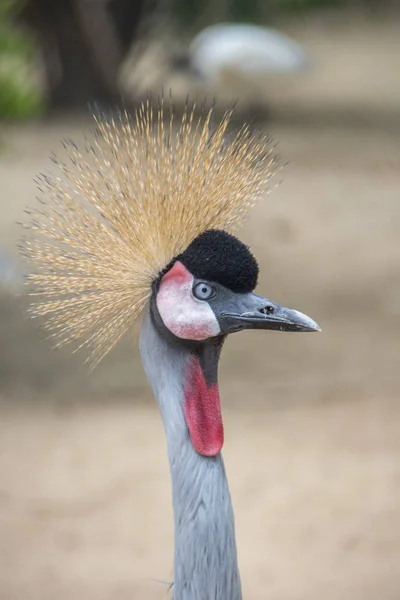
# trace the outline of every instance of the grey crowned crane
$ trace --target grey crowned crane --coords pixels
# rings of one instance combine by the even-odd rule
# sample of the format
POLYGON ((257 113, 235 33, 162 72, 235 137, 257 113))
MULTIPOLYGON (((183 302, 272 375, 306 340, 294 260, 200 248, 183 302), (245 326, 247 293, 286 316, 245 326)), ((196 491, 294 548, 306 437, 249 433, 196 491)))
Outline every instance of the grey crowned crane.
POLYGON ((180 122, 166 116, 162 100, 156 112, 147 101, 131 119, 126 114, 115 120, 99 120, 93 138, 82 151, 69 141, 69 162, 55 160, 60 170, 54 177, 42 176, 40 185, 44 207, 32 211, 24 244, 28 257, 38 266, 27 278, 35 293, 31 314, 45 316, 47 326, 63 343, 81 340, 80 345, 91 349, 92 365, 97 363, 131 327, 138 317, 142 316, 140 348, 144 368, 159 405, 166 434, 172 484, 175 525, 174 600, 240 600, 242 596, 237 558, 233 510, 222 455, 223 431, 217 373, 220 354, 227 335, 247 328, 299 332, 319 331, 318 325, 307 316, 254 293, 258 276, 258 264, 248 248, 233 235, 250 207, 264 195, 277 163, 268 140, 251 132, 245 125, 236 135, 226 136, 232 112, 228 112, 215 128, 211 127, 212 108, 198 116, 194 108, 187 108, 180 122))

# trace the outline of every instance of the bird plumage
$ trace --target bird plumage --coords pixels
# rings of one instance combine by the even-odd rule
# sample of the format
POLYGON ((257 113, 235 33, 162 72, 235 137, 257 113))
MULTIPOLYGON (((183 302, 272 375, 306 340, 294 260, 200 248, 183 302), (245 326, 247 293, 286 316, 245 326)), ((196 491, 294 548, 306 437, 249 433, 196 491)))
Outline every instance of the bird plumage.
POLYGON ((265 136, 255 134, 246 126, 227 137, 232 111, 228 111, 216 127, 212 126, 213 108, 196 113, 196 106, 187 107, 181 119, 174 118, 173 110, 161 101, 155 110, 147 100, 131 118, 125 113, 114 119, 96 119, 96 129, 82 150, 71 141, 66 140, 67 162, 54 157, 58 172, 51 176, 41 175, 38 182, 43 206, 41 210, 33 209, 24 246, 26 255, 37 266, 36 271, 28 276, 28 283, 36 297, 31 310, 33 315, 46 316, 46 326, 56 334, 60 344, 76 340, 91 349, 90 359, 94 365, 107 353, 140 315, 150 297, 152 280, 200 234, 209 229, 236 230, 252 205, 264 194, 277 163, 272 144, 265 136))

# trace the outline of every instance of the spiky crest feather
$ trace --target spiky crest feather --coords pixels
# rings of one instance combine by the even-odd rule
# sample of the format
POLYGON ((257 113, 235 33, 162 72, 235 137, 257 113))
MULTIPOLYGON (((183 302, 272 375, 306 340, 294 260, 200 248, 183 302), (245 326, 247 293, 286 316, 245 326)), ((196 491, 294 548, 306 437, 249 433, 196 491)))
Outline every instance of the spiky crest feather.
POLYGON ((187 107, 180 122, 176 124, 171 107, 167 120, 162 99, 155 111, 148 99, 136 112, 132 118, 125 112, 116 119, 95 119, 97 128, 82 152, 71 140, 65 144, 69 154, 67 163, 52 157, 60 172, 52 177, 41 175, 38 182, 43 210, 30 210, 31 219, 25 226, 29 235, 24 241, 25 255, 37 265, 36 272, 29 275, 27 283, 34 288, 30 295, 45 297, 33 302, 30 311, 33 316, 46 316, 46 325, 60 340, 59 345, 83 338, 79 347, 89 346, 94 365, 109 351, 140 315, 150 296, 152 282, 171 260, 185 250, 198 235, 208 229, 221 229, 234 234, 250 207, 266 192, 276 163, 273 147, 265 136, 253 134, 246 125, 228 139, 226 135, 233 110, 227 111, 215 129, 210 126, 214 108, 196 114, 196 106, 187 107))

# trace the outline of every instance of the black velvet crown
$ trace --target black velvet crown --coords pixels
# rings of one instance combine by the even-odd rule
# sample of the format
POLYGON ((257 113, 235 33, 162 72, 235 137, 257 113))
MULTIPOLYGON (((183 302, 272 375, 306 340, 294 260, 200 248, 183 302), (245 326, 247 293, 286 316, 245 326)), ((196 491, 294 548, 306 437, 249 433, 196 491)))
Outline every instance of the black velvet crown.
POLYGON ((216 282, 237 293, 247 293, 253 291, 257 283, 259 269, 258 264, 248 247, 235 237, 221 230, 209 230, 196 237, 185 251, 174 259, 182 262, 192 275, 199 279, 203 279, 216 282))

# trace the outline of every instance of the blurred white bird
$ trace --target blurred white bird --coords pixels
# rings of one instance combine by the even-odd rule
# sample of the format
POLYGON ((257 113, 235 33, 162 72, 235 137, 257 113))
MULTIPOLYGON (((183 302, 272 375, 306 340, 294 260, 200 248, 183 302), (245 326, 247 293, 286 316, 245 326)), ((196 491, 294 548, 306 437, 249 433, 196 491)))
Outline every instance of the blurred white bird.
POLYGON ((210 82, 218 84, 225 73, 235 74, 239 78, 263 78, 273 75, 294 73, 304 70, 309 64, 309 60, 302 48, 296 43, 281 33, 273 29, 246 24, 239 24, 221 23, 207 28, 200 32, 193 40, 190 46, 190 64, 192 69, 210 82))
POLYGON ((278 85, 276 78, 281 78, 304 72, 309 66, 310 60, 300 45, 274 29, 247 24, 220 23, 206 28, 193 39, 185 56, 176 57, 174 65, 180 72, 185 71, 192 76, 195 87, 217 96, 222 103, 238 99, 241 109, 251 109, 254 113, 258 108, 264 111, 268 104, 267 94, 269 89, 278 85))
MULTIPOLYGON (((176 37, 170 35, 169 43, 161 33, 149 44, 147 41, 147 52, 132 54, 131 59, 127 64, 122 78, 127 92, 137 96, 150 90, 157 93, 162 87, 173 90, 175 102, 179 102, 180 97, 184 100, 188 92, 196 98, 205 95, 217 95, 220 105, 229 104, 234 100, 239 100, 239 112, 247 108, 264 110, 268 104, 267 92, 278 84, 275 77, 281 78, 303 72, 309 65, 309 59, 300 45, 274 29, 247 24, 220 23, 203 29, 191 42, 186 51, 174 51, 176 37)), ((279 84, 281 89, 285 82, 279 84)))

